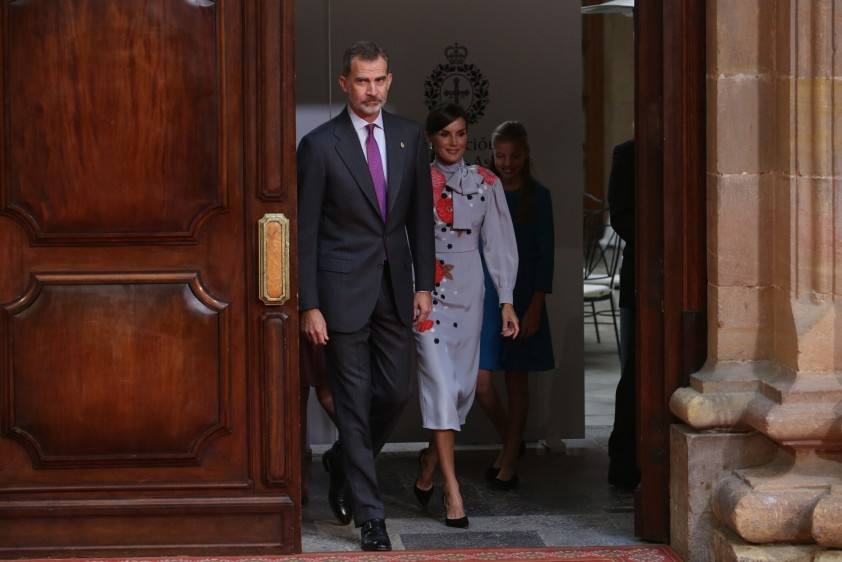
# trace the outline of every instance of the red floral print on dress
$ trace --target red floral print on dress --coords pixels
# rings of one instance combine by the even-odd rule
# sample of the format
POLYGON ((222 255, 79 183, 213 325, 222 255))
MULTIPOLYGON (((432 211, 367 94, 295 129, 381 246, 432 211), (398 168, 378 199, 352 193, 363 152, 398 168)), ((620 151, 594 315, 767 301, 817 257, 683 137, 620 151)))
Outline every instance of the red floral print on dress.
POLYGON ((435 210, 440 220, 446 224, 452 224, 453 220, 453 204, 451 196, 446 198, 440 198, 435 201, 435 210))
POLYGON ((438 201, 441 197, 441 194, 444 189, 446 182, 446 177, 441 171, 434 167, 432 167, 431 170, 433 197, 434 203, 438 201))
POLYGON ((417 330, 419 332, 423 332, 427 331, 432 328, 434 324, 433 321, 428 319, 418 325, 417 330))
POLYGON ((477 166, 477 171, 483 178, 483 183, 491 185, 498 181, 497 177, 494 173, 487 169, 481 166, 477 166))
POLYGON ((442 280, 446 278, 449 280, 453 280, 452 271, 454 266, 451 264, 446 264, 439 260, 435 261, 435 283, 441 283, 442 280))

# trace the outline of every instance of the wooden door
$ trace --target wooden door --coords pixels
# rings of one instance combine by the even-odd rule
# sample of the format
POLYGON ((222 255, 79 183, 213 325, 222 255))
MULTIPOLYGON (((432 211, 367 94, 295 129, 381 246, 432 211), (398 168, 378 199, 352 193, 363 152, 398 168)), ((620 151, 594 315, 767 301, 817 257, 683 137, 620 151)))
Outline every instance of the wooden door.
POLYGON ((642 477, 636 503, 636 534, 649 541, 669 541, 669 426, 676 421, 669 411, 668 402, 675 389, 686 384, 690 374, 701 368, 706 356, 706 195, 705 166, 705 0, 641 0, 635 5, 636 77, 636 266, 637 346, 636 350, 638 462, 642 477))
POLYGON ((0 2, 0 433, 0 557, 291 552, 300 548, 300 474, 296 312, 294 254, 288 230, 295 218, 291 0, 10 0, 0 2))

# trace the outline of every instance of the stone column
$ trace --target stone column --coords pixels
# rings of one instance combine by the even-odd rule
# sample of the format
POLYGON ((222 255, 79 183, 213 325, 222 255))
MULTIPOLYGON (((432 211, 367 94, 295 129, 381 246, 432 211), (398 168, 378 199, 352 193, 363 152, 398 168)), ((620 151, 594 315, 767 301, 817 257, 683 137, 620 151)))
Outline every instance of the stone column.
POLYGON ((709 361, 691 380, 691 387, 677 390, 670 403, 672 411, 694 429, 758 430, 779 447, 774 460, 758 467, 724 472, 710 499, 718 521, 744 541, 756 544, 793 543, 842 548, 842 310, 842 190, 839 183, 842 160, 842 52, 842 0, 709 0, 708 32, 709 324, 709 361))

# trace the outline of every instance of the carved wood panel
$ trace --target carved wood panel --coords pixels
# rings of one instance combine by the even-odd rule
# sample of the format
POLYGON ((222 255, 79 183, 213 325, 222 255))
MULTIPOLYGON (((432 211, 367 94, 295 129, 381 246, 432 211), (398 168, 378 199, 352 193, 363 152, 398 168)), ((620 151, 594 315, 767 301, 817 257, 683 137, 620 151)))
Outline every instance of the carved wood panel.
POLYGON ((37 274, 27 293, 5 308, 4 319, 8 362, 3 371, 4 388, 10 389, 4 407, 3 433, 25 445, 37 466, 74 466, 174 464, 197 464, 202 447, 213 436, 227 431, 228 388, 226 306, 206 293, 194 273, 165 274, 37 274))
POLYGON ((224 84, 221 63, 225 56, 217 6, 211 1, 148 0, 141 9, 129 2, 31 0, 6 4, 3 102, 6 112, 2 137, 6 159, 2 171, 6 181, 1 182, 3 209, 20 219, 40 243, 140 241, 163 238, 192 240, 204 219, 227 204, 226 181, 220 155, 224 149, 226 129, 222 102, 224 84))
POLYGON ((300 550, 300 458, 295 237, 295 148, 292 53, 293 0, 0 0, 0 381, 0 558, 198 554, 279 554, 300 550), (289 300, 269 309, 259 297, 258 222, 263 215, 279 213, 290 219, 289 300))
POLYGON ((265 426, 263 449, 264 481, 271 486, 288 484, 290 477, 290 455, 288 449, 292 434, 290 428, 295 426, 295 420, 282 413, 289 412, 287 401, 291 379, 289 371, 288 351, 289 347, 289 317, 281 313, 269 313, 262 317, 262 329, 261 354, 263 362, 263 422, 265 426))

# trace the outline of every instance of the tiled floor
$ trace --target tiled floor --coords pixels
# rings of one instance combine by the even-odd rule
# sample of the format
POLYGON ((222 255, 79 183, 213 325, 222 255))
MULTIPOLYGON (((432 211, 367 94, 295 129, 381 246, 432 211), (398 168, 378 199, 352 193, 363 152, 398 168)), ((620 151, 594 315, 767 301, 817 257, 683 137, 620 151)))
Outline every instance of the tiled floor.
MULTIPOLYGON (((585 327, 586 402, 587 438, 568 442, 566 453, 554 453, 531 446, 520 465, 521 486, 513 492, 491 492, 485 486, 481 475, 495 453, 490 450, 458 450, 457 457, 463 497, 471 522, 470 530, 451 529, 442 525, 443 512, 440 497, 435 496, 427 510, 419 507, 411 492, 417 468, 416 454, 420 445, 391 446, 379 461, 379 477, 386 506, 390 533, 395 549, 412 549, 473 546, 510 546, 613 545, 637 543, 633 533, 633 496, 615 492, 605 482, 607 467, 607 441, 613 419, 614 391, 619 374, 616 346, 612 337, 596 343, 592 326, 585 327)), ((327 505, 327 479, 317 455, 310 467, 310 500, 304 511, 303 546, 304 552, 358 550, 359 532, 353 525, 343 526, 336 524, 327 505)))

